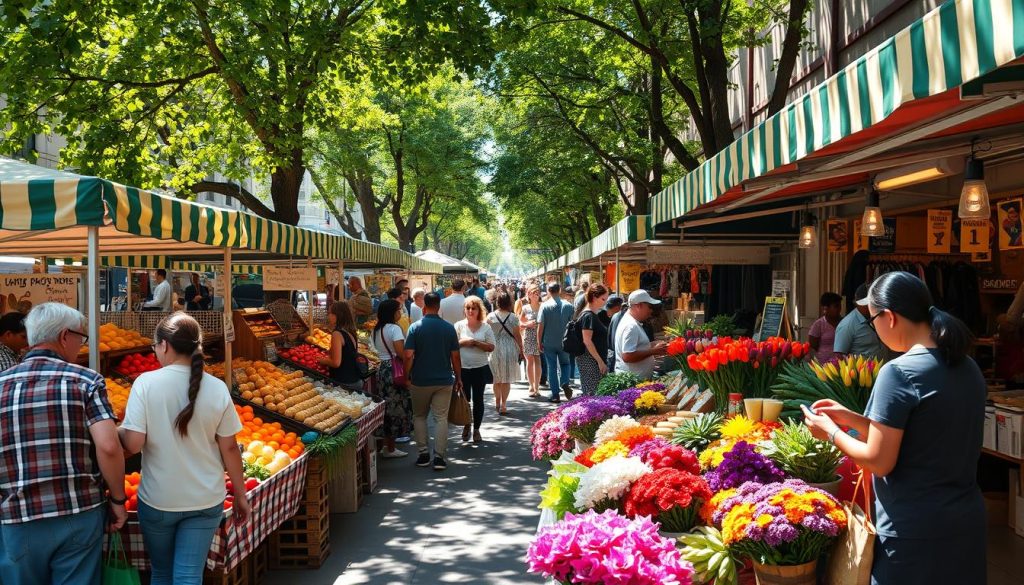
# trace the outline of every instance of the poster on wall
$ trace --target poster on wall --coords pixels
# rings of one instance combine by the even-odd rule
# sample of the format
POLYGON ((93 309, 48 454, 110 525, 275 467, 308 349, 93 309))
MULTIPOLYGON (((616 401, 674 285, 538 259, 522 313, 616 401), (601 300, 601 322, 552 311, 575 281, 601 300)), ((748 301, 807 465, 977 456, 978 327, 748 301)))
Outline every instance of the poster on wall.
POLYGON ((856 219, 853 223, 853 235, 852 239, 853 247, 853 253, 860 251, 869 249, 869 237, 861 235, 861 219, 856 219))
POLYGON ((434 284, 434 276, 427 274, 412 274, 409 279, 410 292, 418 288, 422 289, 425 292, 432 292, 434 284))
POLYGON ((640 288, 640 275, 642 271, 642 266, 638 264, 629 264, 623 263, 620 268, 621 274, 619 277, 621 285, 621 293, 626 294, 640 288))
POLYGON ((365 287, 371 296, 377 296, 385 293, 392 287, 392 276, 385 274, 371 274, 363 277, 365 287))
POLYGON ((1022 223, 1021 214, 1024 197, 1001 202, 997 205, 998 213, 998 244, 1000 250, 1007 250, 1024 249, 1024 237, 1022 237, 1022 223))
POLYGON ((897 222, 896 218, 883 218, 883 223, 885 232, 885 236, 869 237, 869 251, 873 253, 894 253, 896 249, 897 226, 897 222))
POLYGON ((847 251, 849 243, 848 228, 848 222, 843 219, 827 219, 828 249, 831 252, 843 252, 847 251))
POLYGON ((928 219, 927 252, 930 254, 949 254, 951 251, 953 218, 952 220, 952 210, 928 210, 928 219))
POLYGON ((76 274, 61 274, 12 274, 0 275, 0 314, 15 311, 27 313, 35 306, 47 302, 56 302, 78 308, 78 289, 80 276, 76 274))
POLYGON ((990 252, 990 247, 989 230, 990 220, 986 219, 963 219, 960 223, 960 251, 963 253, 969 253, 990 252))

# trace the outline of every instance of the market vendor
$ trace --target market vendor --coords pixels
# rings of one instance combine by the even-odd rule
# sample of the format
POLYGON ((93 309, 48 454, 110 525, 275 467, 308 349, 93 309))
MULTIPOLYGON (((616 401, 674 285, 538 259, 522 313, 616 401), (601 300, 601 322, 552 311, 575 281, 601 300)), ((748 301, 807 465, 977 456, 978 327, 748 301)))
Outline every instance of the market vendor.
POLYGON ((880 358, 884 359, 889 356, 889 352, 883 345, 875 329, 868 320, 870 316, 867 305, 861 304, 868 297, 868 284, 861 284, 856 290, 855 294, 856 308, 844 317, 836 327, 834 335, 833 350, 838 357, 849 355, 880 358))
POLYGON ((170 283, 167 280, 167 273, 165 269, 157 269, 155 275, 155 279, 157 283, 153 291, 153 299, 143 304, 143 311, 159 311, 170 312, 172 307, 172 291, 170 283))
POLYGON ((347 302, 353 316, 357 325, 361 324, 367 321, 373 312, 373 301, 368 293, 365 289, 361 278, 357 276, 353 276, 348 279, 348 286, 351 295, 347 302))
POLYGON ((183 297, 178 299, 178 304, 183 305, 187 311, 210 310, 212 299, 209 289, 200 283, 200 278, 198 273, 193 273, 190 278, 191 284, 185 289, 183 297))
POLYGON ((820 400, 804 411, 805 422, 816 438, 829 441, 874 477, 874 518, 878 537, 873 547, 872 584, 986 583, 986 511, 976 476, 983 441, 986 395, 986 382, 978 365, 968 355, 972 336, 964 322, 935 307, 926 283, 908 272, 891 272, 874 281, 862 305, 869 309, 868 321, 886 346, 903 354, 882 366, 863 416, 829 400, 820 400), (844 427, 857 431, 857 438, 842 431, 844 427), (953 558, 955 562, 936 562, 953 558))

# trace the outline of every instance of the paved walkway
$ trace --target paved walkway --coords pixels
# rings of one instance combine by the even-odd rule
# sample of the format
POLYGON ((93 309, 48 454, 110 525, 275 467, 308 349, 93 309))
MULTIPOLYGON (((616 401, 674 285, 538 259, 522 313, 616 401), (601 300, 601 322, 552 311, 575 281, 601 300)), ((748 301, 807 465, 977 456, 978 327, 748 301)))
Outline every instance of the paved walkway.
POLYGON ((378 459, 378 491, 364 498, 364 505, 357 513, 331 516, 331 553, 322 569, 305 571, 271 571, 264 580, 265 585, 421 584, 456 583, 489 584, 543 583, 542 579, 526 574, 525 553, 539 520, 539 493, 545 481, 547 465, 531 461, 528 433, 532 424, 551 406, 545 401, 527 398, 526 385, 514 385, 509 402, 509 417, 498 417, 493 410, 493 398, 488 390, 482 445, 461 442, 461 428, 450 430, 448 470, 439 472, 414 466, 415 445, 408 445, 411 455, 402 459, 378 459))

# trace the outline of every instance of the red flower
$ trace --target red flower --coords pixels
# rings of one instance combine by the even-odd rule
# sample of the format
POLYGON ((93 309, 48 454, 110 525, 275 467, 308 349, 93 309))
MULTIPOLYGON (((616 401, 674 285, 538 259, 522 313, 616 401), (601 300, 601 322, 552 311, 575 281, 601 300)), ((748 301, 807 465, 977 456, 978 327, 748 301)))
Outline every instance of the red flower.
POLYGON ((597 447, 591 447, 578 454, 574 459, 576 462, 588 468, 592 467, 595 463, 590 459, 597 447))
POLYGON ((631 488, 625 501, 625 515, 632 517, 644 515, 655 517, 676 507, 688 508, 692 505, 701 506, 704 500, 709 500, 712 496, 710 488, 705 480, 698 475, 672 468, 663 468, 642 476, 631 488))
POLYGON ((699 474, 700 468, 697 456, 692 452, 678 445, 671 445, 649 452, 643 461, 655 469, 671 468, 695 474, 699 474))
POLYGON ((668 355, 672 356, 676 356, 681 355, 686 352, 686 340, 681 337, 677 337, 670 342, 667 349, 668 355))

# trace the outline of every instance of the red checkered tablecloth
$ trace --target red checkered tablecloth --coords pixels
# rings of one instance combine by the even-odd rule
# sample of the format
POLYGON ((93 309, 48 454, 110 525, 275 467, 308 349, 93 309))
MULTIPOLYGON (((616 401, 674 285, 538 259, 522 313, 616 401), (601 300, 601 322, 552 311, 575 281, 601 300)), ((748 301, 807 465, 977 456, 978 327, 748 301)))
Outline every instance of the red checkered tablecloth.
POLYGON ((357 449, 362 449, 374 433, 383 423, 385 408, 385 402, 374 403, 374 407, 368 412, 355 421, 358 431, 358 436, 357 449))
MULTIPOLYGON (((248 523, 242 525, 236 524, 230 511, 226 511, 220 525, 216 531, 207 561, 207 568, 216 571, 227 572, 233 569, 248 556, 274 531, 284 522, 296 514, 304 496, 308 465, 308 457, 304 454, 284 469, 271 477, 248 493, 252 514, 248 523)), ((134 567, 144 571, 149 570, 149 559, 145 551, 142 534, 136 513, 130 513, 128 521, 122 531, 122 539, 129 560, 134 567)))

